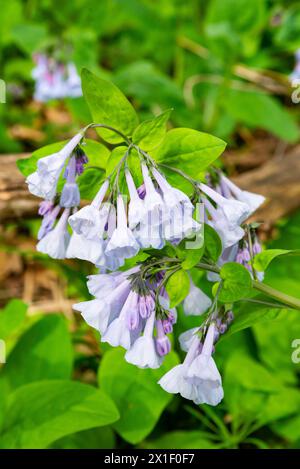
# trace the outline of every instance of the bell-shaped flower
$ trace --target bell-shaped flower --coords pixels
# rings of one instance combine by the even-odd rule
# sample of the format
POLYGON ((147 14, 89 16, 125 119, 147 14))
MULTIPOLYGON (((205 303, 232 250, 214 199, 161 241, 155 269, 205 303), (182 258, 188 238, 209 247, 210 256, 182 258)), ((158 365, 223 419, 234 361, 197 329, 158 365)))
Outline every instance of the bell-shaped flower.
POLYGON ((145 214, 144 218, 143 223, 147 225, 154 226, 160 225, 164 220, 166 216, 166 207, 162 197, 155 188, 155 187, 149 173, 149 171, 145 163, 142 163, 141 167, 143 176, 146 193, 144 200, 144 206, 145 214))
POLYGON ((162 320, 158 319, 156 322, 156 327, 157 335, 155 340, 156 344, 156 348, 158 355, 162 357, 166 355, 170 352, 171 348, 171 344, 169 338, 166 336, 162 320))
POLYGON ((75 258, 88 261, 96 265, 98 261, 102 257, 103 253, 103 249, 101 241, 99 238, 89 239, 86 238, 82 235, 80 235, 73 231, 69 244, 66 255, 67 258, 75 258))
POLYGON ((108 215, 108 203, 103 208, 102 219, 100 213, 100 207, 109 186, 109 181, 105 180, 97 194, 90 205, 88 205, 82 208, 70 217, 69 220, 70 225, 74 231, 78 234, 82 235, 88 239, 92 239, 96 237, 100 237, 101 233, 104 229, 108 215))
POLYGON ((144 215, 144 207, 143 200, 139 196, 134 182, 130 172, 127 168, 125 171, 125 175, 130 196, 130 200, 128 210, 128 224, 130 229, 134 229, 141 221, 144 215))
POLYGON ((104 299, 96 299, 79 303, 73 305, 73 310, 80 311, 87 324, 96 329, 103 335, 111 322, 118 317, 123 306, 130 292, 130 281, 125 280, 104 299))
POLYGON ((136 338, 135 334, 131 332, 138 327, 138 322, 133 330, 128 326, 132 326, 132 322, 128 323, 128 318, 132 313, 132 311, 136 311, 138 316, 137 304, 138 300, 138 295, 135 291, 131 291, 128 296, 122 308, 119 316, 111 322, 103 335, 101 339, 102 342, 106 342, 115 347, 121 346, 127 350, 129 349, 136 338))
POLYGON ((211 306, 212 302, 211 300, 200 288, 196 287, 192 280, 190 278, 190 289, 188 294, 183 302, 183 307, 185 315, 200 315, 207 311, 210 306, 211 306))
POLYGON ((223 249, 228 248, 236 244, 239 240, 243 238, 244 234, 244 230, 239 226, 237 225, 234 227, 230 226, 226 218, 220 215, 220 214, 211 203, 208 199, 204 199, 204 204, 206 209, 210 215, 212 219, 208 219, 207 223, 215 229, 220 237, 222 242, 223 249))
POLYGON ((78 186, 76 182, 76 157, 72 156, 68 164, 67 171, 67 180, 63 188, 60 199, 60 205, 67 208, 76 207, 80 204, 80 194, 78 186))
POLYGON ((195 327, 190 329, 180 334, 178 339, 181 348, 184 352, 188 352, 188 351, 191 346, 191 345, 196 333, 199 331, 199 327, 195 327))
POLYGON ((201 353, 195 358, 189 367, 187 373, 187 377, 188 381, 197 387, 197 397, 195 401, 199 405, 204 403, 215 406, 222 400, 224 395, 222 385, 222 380, 220 374, 212 357, 212 354, 215 337, 215 323, 211 323, 208 329, 201 353))
POLYGON ((136 255, 139 250, 139 246, 131 230, 128 228, 127 223, 126 213, 124 203, 122 196, 123 195, 119 195, 117 201, 117 226, 113 233, 111 238, 107 244, 105 252, 107 256, 112 256, 118 258, 124 259, 132 257, 136 255))
POLYGON ((153 297, 150 293, 146 295, 140 295, 138 304, 139 310, 139 314, 141 318, 145 319, 149 318, 152 312, 154 311, 155 307, 155 302, 153 297))
POLYGON ((54 186, 56 187, 58 179, 65 164, 66 160, 72 153, 83 137, 85 131, 81 131, 73 137, 59 152, 50 155, 39 159, 37 164, 38 168, 38 173, 41 178, 46 186, 54 186))
POLYGON ((215 191, 205 184, 201 183, 199 186, 201 190, 205 194, 216 203, 216 215, 220 219, 225 218, 226 222, 230 229, 235 229, 235 227, 240 225, 249 217, 250 213, 249 206, 245 203, 237 200, 231 199, 227 199, 215 191))
POLYGON ((150 317, 147 319, 143 335, 136 340, 130 349, 126 352, 125 357, 126 361, 139 367, 140 368, 159 368, 162 362, 162 358, 157 354, 154 337, 153 336, 154 330, 155 316, 155 312, 153 311, 150 317))
POLYGON ((47 234, 51 231, 54 225, 61 208, 59 205, 55 206, 52 205, 52 209, 48 211, 46 211, 44 216, 37 236, 38 240, 40 240, 47 234))
POLYGON ((44 236, 39 242, 36 247, 37 251, 47 254, 51 257, 57 259, 63 259, 66 257, 66 253, 68 246, 70 238, 68 231, 68 220, 70 209, 65 209, 54 229, 44 236))
POLYGON ((138 271, 140 267, 134 267, 124 272, 112 272, 108 274, 101 273, 88 276, 87 286, 90 294, 98 298, 99 299, 104 298, 122 283, 126 279, 133 273, 138 271))
POLYGON ((140 223, 133 232, 136 239, 140 247, 146 249, 151 247, 155 249, 162 249, 165 244, 165 240, 163 236, 163 228, 162 224, 152 223, 151 212, 149 212, 141 224, 140 223))
POLYGON ((228 178, 222 174, 220 178, 221 183, 221 187, 227 189, 233 198, 248 205, 251 214, 257 210, 259 206, 263 204, 265 200, 265 197, 259 194, 254 193, 242 190, 237 186, 228 178))
POLYGON ((194 336, 190 347, 183 363, 174 367, 165 374, 158 382, 165 391, 174 394, 179 393, 183 397, 187 399, 195 401, 198 396, 198 392, 197 387, 192 382, 187 380, 187 375, 189 367, 193 361, 199 353, 200 341, 198 337, 194 336))
POLYGON ((43 198, 47 200, 51 200, 55 197, 56 193, 56 184, 53 184, 46 179, 42 176, 36 171, 27 177, 25 182, 27 183, 29 192, 35 196, 43 198))

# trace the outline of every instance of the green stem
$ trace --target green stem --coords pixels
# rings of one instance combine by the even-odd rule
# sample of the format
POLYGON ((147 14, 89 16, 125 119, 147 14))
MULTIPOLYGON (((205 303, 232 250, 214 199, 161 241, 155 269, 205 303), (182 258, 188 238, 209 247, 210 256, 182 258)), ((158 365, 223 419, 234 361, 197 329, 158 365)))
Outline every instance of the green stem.
POLYGON ((132 142, 126 136, 125 134, 124 134, 120 131, 116 129, 115 128, 105 124, 92 123, 90 124, 84 128, 84 132, 85 131, 90 128, 103 128, 111 131, 117 134, 124 139, 124 140, 129 146, 132 142))
MULTIPOLYGON (((291 296, 277 290, 266 284, 259 282, 255 280, 252 280, 252 287, 257 290, 277 300, 281 303, 294 309, 300 310, 300 299, 291 296)), ((204 270, 209 271, 216 273, 220 273, 221 269, 217 266, 203 263, 198 263, 196 267, 204 270)))
POLYGON ((277 290, 266 284, 253 280, 252 283, 253 287, 257 290, 271 297, 276 299, 282 303, 287 305, 295 309, 299 309, 300 311, 300 299, 291 296, 277 290))

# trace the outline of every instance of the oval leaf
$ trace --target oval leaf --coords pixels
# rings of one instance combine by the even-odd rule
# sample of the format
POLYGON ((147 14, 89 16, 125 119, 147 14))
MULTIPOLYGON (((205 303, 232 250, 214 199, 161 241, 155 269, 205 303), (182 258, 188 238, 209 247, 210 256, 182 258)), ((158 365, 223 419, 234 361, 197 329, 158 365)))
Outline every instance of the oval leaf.
POLYGON ((150 150, 158 146, 162 141, 166 133, 166 125, 172 111, 173 110, 168 110, 152 119, 147 120, 141 123, 135 130, 133 134, 132 139, 134 143, 139 145, 142 149, 146 150, 150 150))
POLYGON ((186 271, 181 269, 174 273, 168 280, 166 284, 166 290, 169 296, 170 300, 170 307, 172 308, 182 302, 189 292, 190 286, 190 281, 189 276, 186 271))
POLYGON ((173 167, 178 167, 183 171, 195 179, 199 179, 207 167, 220 156, 226 147, 226 143, 222 140, 209 134, 186 128, 178 128, 169 131, 155 154, 157 161, 173 167))
POLYGON ((54 441, 72 433, 96 427, 107 425, 116 421, 119 417, 118 410, 110 398, 103 392, 91 386, 77 382, 53 380, 55 381, 43 381, 27 385, 20 388, 9 397, 4 423, 0 437, 0 447, 7 449, 44 449, 54 441))
POLYGON ((121 419, 113 426, 119 434, 127 441, 133 444, 140 442, 152 431, 160 416, 163 410, 172 399, 172 395, 165 392, 157 383, 157 382, 169 369, 178 364, 178 357, 173 351, 168 355, 159 369, 140 369, 126 362, 124 358, 124 351, 119 349, 114 349, 105 354, 99 370, 99 382, 101 387, 107 394, 111 396, 120 411, 121 419))
POLYGON ((223 265, 220 272, 220 276, 222 280, 222 288, 219 296, 219 300, 225 303, 230 303, 246 297, 250 294, 252 285, 252 280, 249 271, 245 267, 240 264, 234 262, 230 262, 223 265))
MULTIPOLYGON (((133 107, 121 91, 112 83, 102 79, 95 75, 87 69, 83 69, 82 74, 82 85, 83 95, 89 107, 92 116, 95 123, 105 124, 113 127, 127 136, 131 136, 138 123, 138 117, 133 107)), ((123 141, 122 137, 112 131, 98 128, 97 131, 102 138, 111 143, 119 143, 123 141)))

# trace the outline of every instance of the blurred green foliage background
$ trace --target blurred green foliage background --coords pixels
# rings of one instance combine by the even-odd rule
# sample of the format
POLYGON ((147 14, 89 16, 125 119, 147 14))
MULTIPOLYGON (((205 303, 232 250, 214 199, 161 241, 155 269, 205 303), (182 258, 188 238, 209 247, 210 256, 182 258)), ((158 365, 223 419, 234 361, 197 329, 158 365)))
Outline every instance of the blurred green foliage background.
MULTIPOLYGON (((258 135, 271 135, 279 141, 294 145, 299 139, 299 107, 291 103, 292 90, 288 78, 294 67, 294 53, 300 46, 300 7, 297 1, 237 0, 159 0, 76 0, 69 2, 54 0, 7 0, 2 3, 0 29, 0 77, 6 82, 6 104, 0 104, 0 147, 1 159, 8 153, 29 151, 64 138, 92 119, 82 97, 42 103, 33 102, 32 53, 45 52, 64 62, 72 60, 80 71, 83 66, 116 83, 131 100, 143 119, 173 107, 172 126, 185 126, 209 132, 228 141, 231 148, 241 148, 258 135)), ((227 334, 217 348, 217 361, 224 377, 225 400, 218 408, 199 407, 165 393, 156 383, 162 374, 183 357, 179 349, 173 351, 161 370, 138 370, 124 361, 123 352, 99 343, 99 336, 70 311, 70 302, 60 310, 28 312, 26 304, 19 299, 10 299, 0 313, 0 338, 6 340, 8 357, 0 372, 0 448, 125 448, 130 446, 149 448, 296 448, 300 445, 300 412, 299 365, 292 362, 292 341, 300 336, 299 312, 251 306, 258 323, 236 334, 227 334)), ((65 298, 88 298, 84 278, 92 269, 83 263, 55 262, 35 253, 33 241, 39 222, 35 219, 8 223, 0 233, 2 252, 18 257, 24 265, 38 265, 43 273, 50 271, 59 279, 65 298), (18 241, 10 244, 11 236, 18 241)), ((265 282, 299 298, 300 272, 298 259, 287 258, 274 260, 265 282)), ((275 239, 265 240, 268 247, 299 248, 300 230, 300 213, 279 222, 275 239)), ((195 319, 180 316, 175 335, 195 325, 195 319)), ((211 285, 199 277, 202 286, 209 292, 211 285)))

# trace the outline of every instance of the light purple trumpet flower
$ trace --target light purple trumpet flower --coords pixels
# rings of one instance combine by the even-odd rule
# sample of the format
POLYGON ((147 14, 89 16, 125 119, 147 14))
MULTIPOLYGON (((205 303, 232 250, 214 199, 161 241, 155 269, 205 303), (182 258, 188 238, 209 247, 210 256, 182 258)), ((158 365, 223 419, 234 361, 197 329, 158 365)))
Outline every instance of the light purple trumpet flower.
POLYGON ((47 254, 51 257, 57 259, 63 259, 66 257, 66 253, 70 238, 68 231, 68 220, 70 209, 65 209, 59 220, 54 228, 43 237, 39 242, 36 247, 37 251, 47 254))
POLYGON ((122 195, 118 195, 117 204, 117 226, 112 235, 106 247, 105 252, 107 256, 123 259, 129 258, 135 256, 139 250, 139 246, 130 228, 128 228, 127 223, 126 212, 122 195))
POLYGON ((102 208, 102 213, 100 213, 100 208, 105 196, 109 186, 109 181, 105 180, 97 194, 93 200, 90 205, 85 206, 78 211, 69 218, 69 223, 72 228, 77 234, 82 235, 87 239, 96 239, 102 235, 104 231, 105 226, 109 214, 110 204, 105 204, 102 208))
POLYGON ((83 236, 73 232, 72 236, 71 236, 66 255, 67 258, 75 258, 87 261, 97 265, 103 256, 103 249, 102 242, 100 238, 88 239, 83 236))
POLYGON ((201 183, 199 186, 202 192, 212 200, 216 203, 216 213, 220 219, 225 219, 226 223, 230 229, 234 229, 238 226, 242 224, 249 216, 251 212, 249 207, 246 203, 233 199, 228 199, 224 197, 205 184, 201 183))
POLYGON ((215 336, 215 323, 211 323, 208 329, 203 346, 202 350, 198 356, 193 361, 189 367, 187 373, 187 380, 197 388, 197 396, 196 400, 197 404, 203 404, 205 403, 214 406, 218 405, 223 398, 224 394, 222 386, 222 380, 214 360, 212 357, 213 347, 215 336))
POLYGON ((50 200, 44 200, 39 204, 39 208, 38 213, 39 215, 44 216, 52 211, 54 207, 54 202, 50 200))
POLYGON ((259 194, 254 193, 242 190, 237 186, 228 178, 223 174, 221 174, 220 179, 220 186, 226 198, 234 199, 248 205, 250 211, 249 215, 256 211, 258 207, 262 205, 265 201, 265 197, 259 194))
POLYGON ((200 315, 207 311, 210 306, 211 306, 212 302, 210 298, 199 288, 195 285, 190 278, 190 290, 183 302, 183 307, 185 315, 200 315))
POLYGON ((52 202, 44 201, 41 203, 44 204, 39 210, 39 214, 44 213, 43 219, 37 236, 38 240, 40 240, 47 234, 51 231, 54 225, 61 208, 59 205, 54 206, 52 202), (50 209, 50 204, 48 209, 46 209, 46 206, 47 202, 52 205, 50 209))
POLYGON ((104 335, 111 322, 118 317, 130 292, 130 281, 125 278, 120 284, 103 298, 98 299, 98 298, 92 300, 79 303, 73 305, 73 309, 80 312, 87 323, 87 324, 96 329, 103 335, 104 335))
POLYGON ((84 135, 84 131, 82 130, 73 137, 60 151, 39 159, 37 164, 38 168, 37 171, 28 176, 26 180, 29 190, 32 194, 47 200, 52 200, 56 193, 57 182, 67 159, 72 153, 76 147, 80 142, 84 135))
POLYGON ((156 226, 161 224, 164 220, 166 216, 166 207, 162 197, 159 193, 155 188, 154 184, 150 176, 149 171, 145 163, 142 163, 141 167, 143 176, 146 193, 144 200, 144 205, 145 213, 143 223, 152 225, 156 226))
POLYGON ((179 338, 179 343, 181 348, 184 352, 188 352, 189 348, 190 348, 195 336, 198 331, 199 333, 199 327, 194 327, 180 334, 178 340, 179 338))
POLYGON ((78 97, 82 96, 81 80, 74 63, 70 62, 67 65, 67 71, 66 88, 67 96, 74 97, 78 97))
POLYGON ((140 267, 134 267, 124 272, 113 272, 106 274, 101 273, 88 276, 87 286, 90 294, 100 299, 105 299, 106 296, 112 292, 130 275, 138 271, 140 267))
POLYGON ((230 226, 227 219, 214 207, 208 199, 204 199, 204 203, 205 207, 211 218, 207 220, 207 223, 215 229, 221 238, 223 249, 228 248, 236 244, 239 240, 243 238, 244 234, 244 230, 238 225, 234 226, 230 226))
POLYGON ((164 326, 162 321, 163 320, 160 319, 156 320, 156 327, 157 335, 155 340, 156 344, 156 348, 158 355, 163 357, 169 353, 171 349, 171 345, 170 341, 165 332, 164 326))
POLYGON ((151 314, 155 309, 155 302, 153 297, 151 293, 150 294, 144 295, 140 295, 139 297, 138 306, 139 310, 139 314, 141 318, 145 319, 149 318, 151 314))
POLYGON ((67 175, 66 182, 63 188, 60 199, 60 206, 67 208, 75 207, 79 206, 80 202, 80 194, 78 186, 76 182, 76 158, 74 154, 70 159, 68 165, 66 169, 67 175))
POLYGON ((141 222, 144 215, 144 206, 143 201, 140 197, 137 190, 130 171, 127 168, 125 171, 125 175, 130 196, 130 200, 128 210, 128 224, 130 229, 133 229, 141 222))
POLYGON ((156 350, 155 341, 153 336, 154 332, 155 318, 155 312, 154 310, 148 319, 147 319, 143 334, 134 343, 130 349, 126 352, 125 357, 126 361, 139 367, 140 368, 153 368, 151 369, 159 368, 162 362, 162 357, 159 356, 156 350))
POLYGON ((140 332, 138 329, 139 323, 138 300, 138 294, 131 290, 120 312, 119 316, 110 323, 107 329, 101 338, 101 342, 107 342, 113 346, 121 346, 127 350, 128 350, 137 338, 140 332))
POLYGON ((214 337, 215 324, 213 322, 209 327, 203 346, 202 345, 197 335, 194 336, 184 362, 180 365, 173 368, 160 379, 159 383, 165 391, 176 394, 177 393, 181 394, 184 398, 192 400, 195 404, 206 403, 210 405, 216 405, 223 399, 223 391, 221 377, 218 371, 212 356, 214 337))

